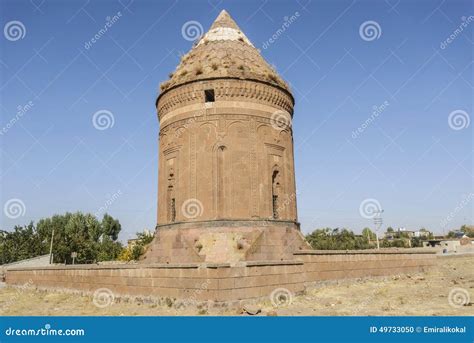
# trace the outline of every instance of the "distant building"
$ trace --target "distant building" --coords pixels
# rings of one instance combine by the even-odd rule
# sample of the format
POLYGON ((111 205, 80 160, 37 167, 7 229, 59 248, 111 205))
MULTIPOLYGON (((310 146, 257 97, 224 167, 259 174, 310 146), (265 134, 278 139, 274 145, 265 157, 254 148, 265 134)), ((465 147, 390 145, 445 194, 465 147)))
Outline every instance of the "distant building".
POLYGON ((454 231, 450 231, 449 235, 450 237, 459 239, 461 238, 465 235, 463 231, 459 230, 452 230, 454 231))
MULTIPOLYGON (((139 238, 131 238, 133 239, 128 239, 127 242, 128 247, 133 247, 139 240, 139 238)), ((143 234, 149 237, 151 237, 155 234, 153 232, 147 229, 144 229, 143 234)))
POLYGON ((425 229, 421 229, 417 231, 409 230, 405 228, 399 228, 395 231, 385 233, 385 239, 390 240, 401 238, 412 238, 416 237, 418 238, 425 239, 429 238, 432 234, 431 232, 425 229))
POLYGON ((473 240, 467 236, 464 236, 459 239, 455 238, 432 239, 423 242, 423 247, 437 247, 442 249, 443 253, 450 253, 467 252, 474 251, 474 247, 473 240))
POLYGON ((433 233, 425 229, 422 229, 414 232, 414 237, 418 237, 423 239, 424 238, 429 238, 432 234, 433 233))

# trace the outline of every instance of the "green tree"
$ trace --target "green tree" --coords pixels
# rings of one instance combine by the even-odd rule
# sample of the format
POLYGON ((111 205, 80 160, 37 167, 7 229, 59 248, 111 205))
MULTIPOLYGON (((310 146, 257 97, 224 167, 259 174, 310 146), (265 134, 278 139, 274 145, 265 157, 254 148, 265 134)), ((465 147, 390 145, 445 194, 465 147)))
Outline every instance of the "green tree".
POLYGON ((455 238, 456 236, 456 232, 453 231, 449 231, 447 237, 450 238, 455 238))
POLYGON ((471 238, 474 238, 474 226, 465 224, 461 226, 459 230, 452 230, 448 232, 448 238, 454 238, 458 237, 462 234, 467 236, 471 238))
POLYGON ((114 219, 114 218, 107 214, 104 214, 101 225, 102 225, 102 234, 103 234, 109 237, 114 241, 117 240, 119 233, 121 230, 121 225, 118 220, 114 219))
POLYGON ((333 229, 329 228, 325 228, 321 229, 317 229, 305 237, 314 249, 323 250, 344 250, 365 249, 373 247, 367 243, 367 237, 357 236, 351 231, 345 228, 341 229, 337 228, 333 229))
POLYGON ((474 226, 470 225, 469 226, 464 224, 464 225, 461 226, 460 231, 464 233, 466 235, 471 238, 474 238, 474 226))
POLYGON ((423 240, 419 237, 413 237, 411 240, 411 247, 415 248, 416 247, 421 247, 423 246, 422 241, 423 240))
POLYGON ((97 258, 98 261, 109 261, 118 259, 119 256, 123 250, 124 249, 121 243, 117 241, 111 240, 113 239, 107 236, 104 236, 101 241, 98 247, 98 251, 97 258))
POLYGON ((75 213, 66 213, 62 215, 55 215, 49 218, 41 219, 35 227, 33 223, 24 227, 16 227, 10 232, 4 231, 0 233, 0 263, 8 263, 40 255, 49 253, 51 239, 53 235, 53 262, 58 263, 71 263, 71 252, 77 252, 76 263, 89 263, 117 259, 123 248, 121 243, 117 241, 121 226, 119 221, 106 214, 100 222, 93 214, 75 213))
POLYGON ((154 235, 147 230, 137 234, 137 239, 131 244, 124 249, 123 250, 118 258, 119 260, 126 261, 138 260, 144 254, 146 250, 148 245, 153 241, 154 235))
POLYGON ((15 226, 11 232, 1 231, 0 238, 0 264, 5 264, 37 256, 45 253, 45 248, 43 243, 38 238, 37 230, 33 222, 25 226, 15 226))
POLYGON ((368 240, 368 241, 372 241, 376 240, 376 234, 370 230, 371 229, 367 227, 362 230, 362 236, 368 240))

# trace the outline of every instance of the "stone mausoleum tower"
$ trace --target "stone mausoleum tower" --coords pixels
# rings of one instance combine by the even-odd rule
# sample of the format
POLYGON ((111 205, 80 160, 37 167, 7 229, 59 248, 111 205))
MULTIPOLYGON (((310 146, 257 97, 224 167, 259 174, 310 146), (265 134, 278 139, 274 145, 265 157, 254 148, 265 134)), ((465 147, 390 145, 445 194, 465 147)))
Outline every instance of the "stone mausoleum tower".
POLYGON ((262 57, 226 11, 222 11, 208 32, 197 41, 189 53, 183 56, 177 68, 162 85, 156 104, 160 124, 159 147, 158 209, 156 234, 143 262, 175 263, 196 262, 231 262, 261 260, 292 260, 294 251, 309 248, 300 232, 297 219, 293 145, 291 122, 293 114, 294 99, 288 86, 262 57))

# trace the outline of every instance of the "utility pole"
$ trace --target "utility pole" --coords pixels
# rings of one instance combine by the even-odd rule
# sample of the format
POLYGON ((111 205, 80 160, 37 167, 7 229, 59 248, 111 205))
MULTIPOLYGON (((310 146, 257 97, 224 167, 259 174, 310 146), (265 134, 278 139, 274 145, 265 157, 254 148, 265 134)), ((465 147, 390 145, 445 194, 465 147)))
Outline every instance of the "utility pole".
POLYGON ((52 264, 53 262, 53 257, 52 252, 53 246, 54 232, 54 228, 53 226, 52 232, 50 246, 50 257, 49 264, 52 264))
POLYGON ((383 218, 382 220, 381 214, 385 211, 383 210, 377 210, 379 211, 374 211, 375 216, 374 217, 374 222, 376 234, 377 246, 377 250, 381 249, 380 248, 378 233, 378 232, 381 227, 383 223, 383 218))

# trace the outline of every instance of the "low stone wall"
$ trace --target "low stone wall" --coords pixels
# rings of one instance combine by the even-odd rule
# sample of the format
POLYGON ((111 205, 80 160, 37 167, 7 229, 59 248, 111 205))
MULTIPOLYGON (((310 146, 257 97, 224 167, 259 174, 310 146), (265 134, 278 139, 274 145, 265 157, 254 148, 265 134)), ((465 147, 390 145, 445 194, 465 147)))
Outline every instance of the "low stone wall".
POLYGON ((414 272, 421 272, 432 266, 435 262, 436 258, 435 251, 427 250, 371 250, 349 251, 320 251, 314 250, 300 251, 295 253, 295 257, 304 262, 305 281, 307 285, 329 280, 347 279, 400 274, 414 272))
POLYGON ((38 268, 20 268, 7 270, 6 284, 17 285, 29 284, 39 289, 64 290, 74 290, 86 293, 93 293, 100 288, 108 288, 115 296, 126 295, 159 298, 181 299, 191 301, 204 301, 227 302, 268 297, 275 288, 284 287, 294 293, 300 293, 304 291, 304 282, 303 263, 299 261, 261 261, 242 263, 238 265, 222 264, 196 264, 102 265, 57 266, 38 268))
POLYGON ((436 255, 431 251, 320 251, 308 250, 295 253, 295 260, 287 261, 249 261, 236 264, 221 263, 105 265, 86 265, 12 268, 7 270, 6 283, 12 285, 22 285, 27 284, 40 289, 63 290, 73 290, 85 293, 93 293, 100 288, 107 288, 116 296, 139 296, 144 297, 178 299, 188 302, 213 301, 217 303, 227 303, 249 299, 268 298, 276 288, 285 288, 295 294, 303 292, 306 287, 322 281, 398 274, 424 271, 435 263, 436 255))

